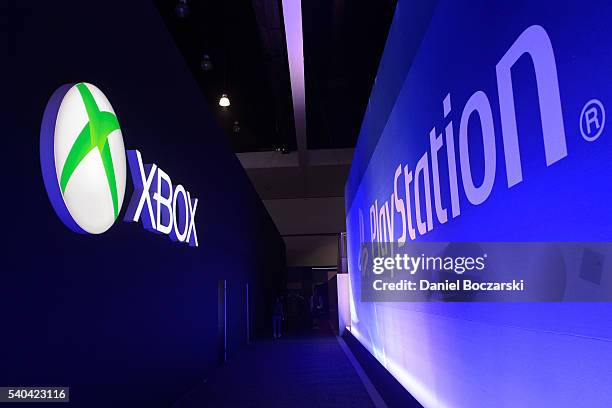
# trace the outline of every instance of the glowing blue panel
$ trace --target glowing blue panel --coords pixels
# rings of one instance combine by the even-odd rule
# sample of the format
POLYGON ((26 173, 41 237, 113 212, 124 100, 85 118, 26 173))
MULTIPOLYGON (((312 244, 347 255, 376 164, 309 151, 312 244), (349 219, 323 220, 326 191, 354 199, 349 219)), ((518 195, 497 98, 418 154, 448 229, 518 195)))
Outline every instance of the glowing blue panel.
MULTIPOLYGON (((367 303, 359 300, 361 282, 357 258, 360 242, 411 235, 408 220, 412 222, 414 239, 432 241, 612 241, 612 187, 612 126, 604 114, 612 112, 612 3, 601 1, 534 2, 530 1, 462 1, 440 0, 404 80, 388 97, 395 101, 392 110, 368 108, 347 188, 347 218, 352 332, 418 400, 427 407, 543 407, 612 407, 612 306, 607 303, 533 303, 529 304, 465 303, 367 303), (380 208, 387 206, 390 219, 380 224, 380 208), (385 123, 381 132, 373 133, 367 123, 385 123)), ((602 270, 577 272, 566 279, 594 291, 612 286, 612 260, 587 257, 578 262, 600 264, 602 270)), ((400 0, 388 43, 409 27, 409 17, 399 12, 410 3, 400 0)), ((405 58, 400 47, 387 47, 378 76, 390 65, 405 58)), ((377 83, 389 83, 379 76, 373 94, 382 92, 377 83)))

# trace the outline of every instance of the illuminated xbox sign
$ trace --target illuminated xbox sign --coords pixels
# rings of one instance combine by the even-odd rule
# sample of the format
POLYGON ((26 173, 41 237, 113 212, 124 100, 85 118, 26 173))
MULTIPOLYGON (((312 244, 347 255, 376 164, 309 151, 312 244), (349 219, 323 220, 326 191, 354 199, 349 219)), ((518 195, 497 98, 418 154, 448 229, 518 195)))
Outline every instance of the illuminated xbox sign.
POLYGON ((155 164, 144 164, 141 153, 137 150, 129 150, 128 155, 134 187, 134 193, 128 206, 124 220, 128 222, 136 222, 141 221, 145 229, 168 235, 174 241, 185 242, 192 246, 198 246, 197 232, 195 226, 195 215, 198 202, 197 198, 192 198, 190 193, 180 184, 174 185, 169 175, 155 164))
MULTIPOLYGON (((124 199, 127 175, 126 166, 126 153, 118 119, 109 101, 96 86, 86 83, 61 86, 53 95, 46 106, 41 130, 40 155, 44 183, 54 210, 66 226, 77 233, 88 234, 101 234, 108 230, 118 218, 124 199)), ((134 193, 125 217, 126 222, 141 221, 145 229, 169 235, 172 240, 198 246, 195 219, 197 200, 181 185, 173 185, 169 175, 156 165, 143 165, 140 151, 127 151, 134 185, 134 193)))
POLYGON ((126 182, 126 159, 122 135, 117 118, 111 105, 103 93, 93 85, 85 83, 64 86, 57 90, 50 100, 44 115, 41 137, 41 161, 46 188, 54 209, 64 223, 72 230, 79 233, 99 234, 108 230, 117 218, 124 198, 126 182))

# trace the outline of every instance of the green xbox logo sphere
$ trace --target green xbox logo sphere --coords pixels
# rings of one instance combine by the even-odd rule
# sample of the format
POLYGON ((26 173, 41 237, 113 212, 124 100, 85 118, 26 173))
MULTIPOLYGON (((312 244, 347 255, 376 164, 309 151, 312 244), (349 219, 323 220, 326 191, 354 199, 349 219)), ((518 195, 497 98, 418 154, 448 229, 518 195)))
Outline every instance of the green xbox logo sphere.
POLYGON ((45 108, 41 133, 40 146, 41 164, 45 186, 51 202, 58 215, 69 228, 80 233, 100 234, 108 230, 118 217, 124 197, 126 182, 126 155, 119 123, 112 107, 105 95, 96 86, 86 83, 61 86, 53 95, 45 108))

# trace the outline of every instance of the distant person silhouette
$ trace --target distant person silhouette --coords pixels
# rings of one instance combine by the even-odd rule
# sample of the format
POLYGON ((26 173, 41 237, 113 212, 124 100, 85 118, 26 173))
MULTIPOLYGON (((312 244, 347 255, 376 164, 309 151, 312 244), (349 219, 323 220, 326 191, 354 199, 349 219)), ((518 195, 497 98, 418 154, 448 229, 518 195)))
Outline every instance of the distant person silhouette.
POLYGON ((273 334, 275 339, 281 337, 281 322, 284 316, 283 310, 283 306, 279 298, 277 297, 273 307, 273 315, 272 319, 273 323, 273 334))
POLYGON ((321 315, 322 304, 322 300, 321 296, 317 293, 317 289, 314 285, 311 294, 309 303, 310 309, 310 314, 311 324, 313 329, 317 329, 319 328, 318 324, 317 317, 321 315))

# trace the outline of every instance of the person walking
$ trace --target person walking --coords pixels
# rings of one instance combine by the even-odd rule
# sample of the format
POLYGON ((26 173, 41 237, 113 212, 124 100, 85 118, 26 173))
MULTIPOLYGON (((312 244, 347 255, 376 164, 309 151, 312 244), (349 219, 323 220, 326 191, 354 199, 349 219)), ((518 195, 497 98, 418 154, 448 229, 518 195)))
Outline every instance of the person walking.
POLYGON ((283 320, 284 316, 283 310, 283 306, 279 298, 277 297, 273 307, 273 318, 272 316, 273 324, 273 334, 275 339, 280 338, 281 336, 281 321, 283 320))

